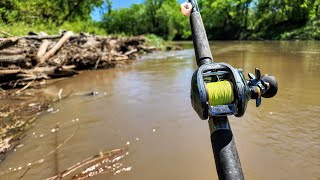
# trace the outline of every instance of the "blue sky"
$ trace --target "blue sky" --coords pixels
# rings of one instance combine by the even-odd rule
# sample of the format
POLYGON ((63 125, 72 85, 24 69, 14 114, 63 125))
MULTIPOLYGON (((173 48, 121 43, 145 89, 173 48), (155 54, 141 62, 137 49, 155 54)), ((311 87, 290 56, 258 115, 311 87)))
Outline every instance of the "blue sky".
MULTIPOLYGON (((143 2, 145 0, 111 0, 112 2, 112 9, 125 8, 129 7, 134 3, 138 4, 143 2)), ((102 18, 102 14, 104 13, 103 8, 96 8, 91 14, 92 18, 97 21, 101 20, 102 18)), ((180 2, 184 2, 186 0, 179 0, 180 2)))
MULTIPOLYGON (((112 8, 115 9, 121 8, 125 8, 129 7, 134 3, 138 4, 143 2, 145 0, 112 0, 112 8)), ((97 21, 101 20, 103 11, 103 9, 97 8, 91 13, 92 18, 97 21)))

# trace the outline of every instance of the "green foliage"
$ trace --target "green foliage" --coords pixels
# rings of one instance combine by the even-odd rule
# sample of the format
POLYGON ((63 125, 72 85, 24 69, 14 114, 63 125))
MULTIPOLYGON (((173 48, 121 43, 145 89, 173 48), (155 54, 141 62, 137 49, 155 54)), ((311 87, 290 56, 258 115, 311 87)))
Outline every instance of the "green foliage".
POLYGON ((254 26, 254 35, 260 34, 260 38, 271 39, 286 39, 289 37, 296 37, 293 35, 288 34, 294 34, 295 30, 297 30, 296 32, 304 28, 307 24, 315 19, 319 18, 319 5, 320 0, 285 0, 281 1, 277 0, 259 0, 256 4, 254 13, 252 18, 255 20, 254 26))
POLYGON ((204 23, 208 32, 208 38, 213 39, 239 39, 241 32, 247 28, 248 21, 249 15, 249 5, 251 2, 251 0, 210 0, 208 1, 204 1, 203 4, 202 17, 203 15, 204 23))
MULTIPOLYGON (((55 33, 60 29, 64 29, 71 30, 75 32, 86 32, 98 34, 114 34, 130 36, 130 35, 153 34, 168 40, 172 40, 191 39, 191 32, 188 18, 180 14, 179 0, 146 0, 141 4, 133 4, 130 8, 112 9, 112 2, 115 0, 0 0, 0 28, 15 35, 25 34, 29 31, 45 31, 49 33, 55 33), (101 7, 105 10, 102 22, 93 22, 90 15, 93 9, 101 7)), ((319 39, 320 0, 198 0, 198 2, 209 39, 272 39, 276 40, 281 39, 319 39)))
POLYGON ((281 34, 280 35, 278 38, 279 39, 288 40, 292 39, 311 40, 320 40, 320 20, 315 20, 308 22, 307 25, 301 28, 292 30, 293 31, 288 31, 281 34))
POLYGON ((101 24, 92 21, 90 14, 94 7, 102 6, 104 0, 31 0, 0 0, 0 28, 14 35, 24 35, 31 31, 44 31, 50 34, 56 34, 60 30, 71 30, 75 32, 86 32, 98 34, 106 34, 106 31, 101 28, 101 24))
MULTIPOLYGON (((0 30, 7 32, 15 36, 20 36, 27 35, 29 31, 30 32, 35 32, 44 31, 48 34, 57 34, 59 30, 56 26, 51 23, 43 24, 32 24, 21 22, 17 23, 15 23, 8 25, 9 24, 0 23, 0 30)), ((1 33, 0 35, 2 35, 1 33)))
POLYGON ((67 21, 72 20, 79 18, 83 20, 90 20, 90 14, 94 7, 101 6, 104 1, 102 0, 47 0, 0 0, 0 14, 2 23, 10 24, 15 22, 36 23, 45 23, 50 22, 55 24, 60 25, 67 21))
POLYGON ((191 34, 188 18, 182 16, 179 11, 180 5, 176 0, 145 0, 144 4, 134 4, 129 8, 125 8, 114 10, 110 13, 104 15, 103 20, 103 26, 107 31, 109 33, 124 33, 128 35, 132 35, 149 34, 147 33, 155 34, 164 38, 168 40, 185 38, 190 38, 191 34))
POLYGON ((135 4, 130 8, 125 8, 117 10, 112 11, 110 14, 106 14, 104 17, 103 22, 103 27, 110 33, 114 33, 118 34, 121 33, 125 33, 129 35, 136 35, 148 33, 147 32, 145 28, 146 25, 143 16, 144 16, 143 11, 143 7, 144 6, 135 4))
POLYGON ((163 49, 165 47, 166 43, 163 39, 163 38, 160 37, 156 35, 152 34, 148 34, 145 36, 147 40, 147 44, 151 46, 153 46, 159 49, 163 49))
POLYGON ((70 30, 76 33, 84 32, 92 34, 106 35, 107 34, 105 30, 102 28, 101 27, 101 23, 88 20, 89 21, 82 21, 78 19, 79 20, 77 20, 70 22, 70 21, 63 23, 60 27, 59 25, 59 29, 68 30, 70 30))

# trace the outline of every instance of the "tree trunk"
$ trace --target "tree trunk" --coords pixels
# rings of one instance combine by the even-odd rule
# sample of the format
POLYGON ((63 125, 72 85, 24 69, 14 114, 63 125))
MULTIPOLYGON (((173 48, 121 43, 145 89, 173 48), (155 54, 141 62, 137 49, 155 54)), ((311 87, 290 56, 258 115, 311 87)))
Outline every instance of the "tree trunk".
POLYGON ((110 15, 112 11, 112 4, 111 0, 106 0, 107 4, 108 11, 108 15, 110 15))
POLYGON ((245 18, 244 27, 246 31, 247 29, 248 17, 249 7, 248 7, 250 2, 246 2, 245 5, 245 18))
MULTIPOLYGON (((78 11, 78 9, 83 2, 86 2, 83 0, 79 0, 77 4, 76 4, 70 9, 69 10, 68 14, 61 20, 63 21, 59 23, 60 25, 64 22, 70 19, 71 15, 72 16, 77 9, 78 11)), ((68 4, 70 5, 69 2, 68 4)))

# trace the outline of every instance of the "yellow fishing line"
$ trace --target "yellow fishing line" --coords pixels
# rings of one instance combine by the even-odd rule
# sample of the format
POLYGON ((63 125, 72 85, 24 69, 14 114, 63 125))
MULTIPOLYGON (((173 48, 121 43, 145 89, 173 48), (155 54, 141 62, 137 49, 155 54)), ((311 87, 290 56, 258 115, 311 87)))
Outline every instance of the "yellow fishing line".
POLYGON ((234 100, 234 96, 232 87, 231 82, 227 81, 217 81, 219 82, 214 82, 206 83, 206 87, 208 94, 209 105, 214 106, 218 105, 222 105, 231 104, 234 100))

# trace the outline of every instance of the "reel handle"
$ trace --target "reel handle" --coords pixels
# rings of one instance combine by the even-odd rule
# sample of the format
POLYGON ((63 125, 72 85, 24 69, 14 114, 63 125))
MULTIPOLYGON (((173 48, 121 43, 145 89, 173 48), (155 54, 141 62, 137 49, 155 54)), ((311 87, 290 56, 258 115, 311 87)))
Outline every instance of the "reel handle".
POLYGON ((259 107, 261 103, 261 97, 268 98, 270 98, 276 95, 278 90, 278 84, 275 77, 274 76, 270 76, 267 74, 261 76, 261 73, 259 69, 257 68, 255 68, 255 75, 251 74, 253 73, 248 73, 249 79, 248 84, 251 90, 251 99, 256 99, 256 107, 259 107))
POLYGON ((262 80, 270 85, 269 86, 269 87, 265 93, 261 95, 262 97, 266 98, 270 98, 276 95, 278 90, 278 84, 276 78, 273 76, 271 76, 267 74, 266 74, 262 76, 261 75, 261 80, 262 80))

